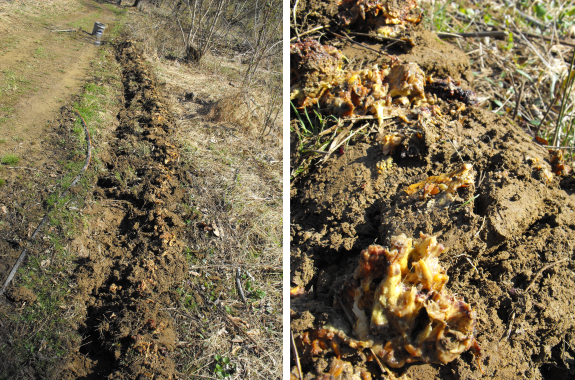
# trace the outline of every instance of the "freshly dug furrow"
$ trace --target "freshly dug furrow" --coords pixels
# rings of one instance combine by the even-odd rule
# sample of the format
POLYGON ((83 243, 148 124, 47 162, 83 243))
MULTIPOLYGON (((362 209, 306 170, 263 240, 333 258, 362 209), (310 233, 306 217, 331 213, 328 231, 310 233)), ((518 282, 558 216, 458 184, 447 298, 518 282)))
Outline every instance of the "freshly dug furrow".
POLYGON ((172 379, 176 377, 175 362, 170 358, 177 339, 170 316, 164 309, 178 301, 175 289, 182 283, 187 263, 182 255, 183 243, 179 240, 184 224, 181 219, 184 194, 180 185, 185 179, 185 171, 178 161, 178 152, 169 136, 176 125, 158 89, 155 77, 138 52, 133 43, 128 41, 117 45, 116 57, 122 66, 122 80, 124 87, 124 107, 118 115, 119 125, 107 151, 100 155, 109 172, 99 177, 95 196, 101 200, 88 211, 88 217, 91 221, 83 236, 74 241, 81 254, 81 264, 76 274, 78 298, 86 304, 86 318, 80 330, 85 338, 78 357, 71 364, 65 378, 153 379, 172 379))

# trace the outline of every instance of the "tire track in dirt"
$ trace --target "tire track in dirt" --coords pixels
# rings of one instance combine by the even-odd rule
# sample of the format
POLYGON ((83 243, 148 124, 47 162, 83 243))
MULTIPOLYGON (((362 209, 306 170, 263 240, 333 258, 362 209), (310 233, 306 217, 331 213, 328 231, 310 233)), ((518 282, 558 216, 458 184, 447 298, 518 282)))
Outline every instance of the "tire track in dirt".
POLYGON ((76 276, 79 301, 85 302, 86 316, 80 331, 84 337, 82 348, 73 360, 64 378, 101 379, 125 379, 140 378, 175 379, 175 364, 169 355, 175 347, 176 337, 172 320, 164 309, 177 302, 178 296, 175 290, 184 278, 186 262, 182 254, 183 244, 179 239, 184 224, 178 214, 184 195, 179 184, 184 180, 185 172, 178 160, 178 153, 169 136, 176 125, 157 87, 155 78, 131 41, 120 43, 116 48, 116 57, 122 66, 122 79, 124 87, 124 107, 118 115, 119 125, 107 151, 100 155, 109 172, 99 177, 95 195, 103 200, 87 212, 92 222, 83 235, 74 242, 82 256, 76 276), (140 148, 128 151, 127 146, 140 148))

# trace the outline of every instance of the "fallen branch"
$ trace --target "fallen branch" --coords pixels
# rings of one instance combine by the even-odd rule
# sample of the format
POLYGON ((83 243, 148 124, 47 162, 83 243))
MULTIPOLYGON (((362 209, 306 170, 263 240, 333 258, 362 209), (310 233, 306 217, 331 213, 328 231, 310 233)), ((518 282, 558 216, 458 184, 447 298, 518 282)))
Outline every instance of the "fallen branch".
POLYGON ((241 284, 241 280, 240 276, 241 274, 241 270, 239 266, 236 270, 236 275, 235 277, 236 285, 238 289, 238 293, 239 293, 241 298, 245 305, 246 303, 247 305, 247 301, 241 284))
POLYGON ((301 33, 296 37, 292 37, 290 40, 290 42, 294 41, 301 37, 305 35, 310 34, 317 31, 327 28, 327 26, 320 26, 315 28, 314 28, 302 33, 301 33))
POLYGON ((24 167, 8 167, 8 169, 19 169, 26 170, 41 171, 39 170, 34 168, 24 167))
MULTIPOLYGON (((437 36, 440 38, 471 38, 475 37, 479 38, 483 37, 506 38, 509 32, 505 31, 487 31, 483 32, 457 33, 436 32, 437 36)), ((575 43, 573 43, 558 39, 554 40, 548 37, 537 35, 530 33, 524 33, 512 28, 511 32, 516 33, 522 33, 526 37, 538 39, 542 39, 549 42, 555 42, 562 45, 571 47, 575 47, 575 43)))

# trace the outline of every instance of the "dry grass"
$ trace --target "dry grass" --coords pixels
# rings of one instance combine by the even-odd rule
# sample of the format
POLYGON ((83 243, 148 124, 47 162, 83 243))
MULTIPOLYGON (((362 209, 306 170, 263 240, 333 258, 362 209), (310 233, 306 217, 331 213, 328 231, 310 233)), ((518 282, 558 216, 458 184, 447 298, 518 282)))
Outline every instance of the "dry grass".
POLYGON ((239 90, 216 101, 209 111, 207 117, 212 121, 218 123, 228 123, 242 127, 243 131, 255 134, 261 121, 264 117, 263 107, 259 103, 252 94, 239 90))
POLYGON ((28 23, 31 21, 37 21, 62 15, 78 9, 83 6, 76 0, 53 0, 47 1, 25 0, 20 1, 0 2, 0 33, 4 33, 17 31, 21 29, 22 23, 28 23))
POLYGON ((490 109, 499 114, 512 117, 517 113, 515 120, 533 138, 538 130, 539 136, 551 142, 559 123, 558 145, 575 147, 575 92, 563 98, 562 90, 566 84, 573 47, 560 44, 559 40, 573 44, 575 28, 575 6, 569 2, 557 2, 525 1, 518 3, 516 11, 502 0, 486 1, 476 4, 470 1, 455 3, 442 0, 421 2, 426 12, 427 27, 440 32, 463 33, 501 31, 506 32, 505 37, 451 38, 450 42, 457 44, 469 55, 475 80, 473 84, 482 106, 490 109), (567 108, 562 118, 558 115, 563 102, 567 108), (542 119, 550 106, 549 114, 542 123, 542 119), (517 100, 523 86, 521 100, 517 100), (540 37, 552 39, 547 41, 540 37))
MULTIPOLYGON (((245 30, 240 26, 231 26, 222 30, 217 30, 210 49, 199 63, 190 64, 193 69, 211 75, 211 82, 216 81, 220 86, 208 86, 215 90, 210 95, 211 105, 215 105, 209 117, 216 121, 222 121, 235 124, 256 133, 281 135, 282 107, 281 99, 282 83, 282 54, 273 55, 263 60, 251 82, 244 85, 243 81, 247 71, 250 57, 245 30), (215 93, 219 94, 217 98, 212 97, 215 93)), ((181 32, 174 20, 170 8, 164 6, 157 7, 145 3, 137 10, 129 10, 130 16, 125 28, 130 37, 140 42, 146 54, 154 60, 162 60, 167 59, 175 63, 173 67, 182 67, 187 66, 181 32)))
POLYGON ((176 138, 183 148, 182 158, 193 166, 192 186, 185 189, 188 195, 187 205, 197 217, 189 221, 190 229, 187 239, 190 268, 189 277, 180 289, 182 296, 182 307, 171 312, 180 327, 179 336, 181 343, 177 359, 181 373, 190 379, 195 375, 216 378, 217 355, 228 358, 235 369, 230 372, 232 378, 268 379, 281 378, 282 362, 282 140, 271 134, 264 137, 252 132, 246 120, 255 117, 253 113, 244 119, 243 112, 257 112, 233 106, 241 95, 229 84, 230 78, 215 73, 209 68, 198 69, 167 60, 152 60, 160 81, 165 82, 165 90, 177 118, 178 132, 176 138), (241 279, 248 305, 243 303, 235 284, 235 271, 238 266, 244 274, 241 279), (233 324, 227 317, 237 318, 233 324), (248 270, 253 280, 244 273, 248 270), (219 309, 212 304, 218 302, 219 309))

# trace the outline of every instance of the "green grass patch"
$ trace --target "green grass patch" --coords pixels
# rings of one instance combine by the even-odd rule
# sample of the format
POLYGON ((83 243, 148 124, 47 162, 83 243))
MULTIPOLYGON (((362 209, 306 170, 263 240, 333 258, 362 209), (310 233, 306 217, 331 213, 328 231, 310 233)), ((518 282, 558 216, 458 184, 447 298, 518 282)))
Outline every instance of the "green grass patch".
POLYGON ((2 157, 2 158, 0 161, 2 164, 7 165, 15 165, 19 163, 20 161, 20 157, 12 153, 9 153, 2 157))

